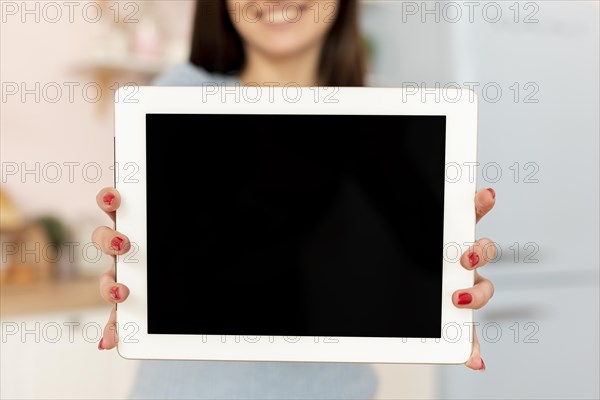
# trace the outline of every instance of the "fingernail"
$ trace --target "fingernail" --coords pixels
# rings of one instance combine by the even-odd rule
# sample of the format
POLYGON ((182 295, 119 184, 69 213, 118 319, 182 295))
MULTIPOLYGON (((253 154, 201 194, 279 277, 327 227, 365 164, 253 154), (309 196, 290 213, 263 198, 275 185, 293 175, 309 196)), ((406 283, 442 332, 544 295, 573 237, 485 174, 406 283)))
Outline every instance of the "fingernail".
POLYGON ((98 350, 104 350, 103 345, 103 338, 99 341, 98 346, 98 350))
POLYGON ((111 247, 116 250, 120 252, 122 244, 124 241, 125 240, 117 236, 111 240, 111 247))
POLYGON ((458 305, 465 305, 471 303, 472 299, 472 295, 469 293, 463 292, 465 293, 460 293, 458 297, 458 305))
POLYGON ((103 196, 103 202, 107 205, 111 205, 115 197, 115 195, 111 193, 108 193, 103 196))
POLYGON ((481 361, 482 366, 479 371, 483 372, 487 369, 486 368, 485 364, 482 358, 481 361))
POLYGON ((495 199, 496 195, 495 191, 493 190, 495 189, 489 188, 486 189, 491 193, 493 198, 495 199))
POLYGON ((111 289, 111 296, 117 301, 121 299, 119 292, 119 288, 120 287, 116 286, 111 289))
POLYGON ((474 252, 471 252, 468 257, 471 265, 471 267, 473 267, 475 266, 479 263, 480 259, 478 254, 474 252))

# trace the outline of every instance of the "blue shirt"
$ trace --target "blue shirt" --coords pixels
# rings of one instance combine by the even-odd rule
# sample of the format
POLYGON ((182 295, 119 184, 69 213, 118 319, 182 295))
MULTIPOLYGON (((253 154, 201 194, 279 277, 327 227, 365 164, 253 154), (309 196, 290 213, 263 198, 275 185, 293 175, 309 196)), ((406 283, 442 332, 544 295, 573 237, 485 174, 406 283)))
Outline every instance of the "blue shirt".
MULTIPOLYGON (((130 398, 151 399, 171 398, 182 399, 364 399, 373 398, 377 385, 377 377, 372 367, 366 364, 336 363, 253 362, 204 361, 141 361, 138 375, 130 398)), ((236 76, 210 74, 190 64, 182 64, 171 69, 154 81, 155 86, 201 86, 205 84, 228 85, 239 84, 236 76)))

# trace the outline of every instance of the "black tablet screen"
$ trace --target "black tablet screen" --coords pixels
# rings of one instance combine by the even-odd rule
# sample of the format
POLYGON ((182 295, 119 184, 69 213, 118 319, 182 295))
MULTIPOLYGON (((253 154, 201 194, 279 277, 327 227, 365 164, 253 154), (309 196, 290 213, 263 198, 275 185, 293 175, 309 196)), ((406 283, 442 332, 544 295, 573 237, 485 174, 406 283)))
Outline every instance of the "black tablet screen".
POLYGON ((441 337, 441 316, 446 116, 288 115, 197 115, 147 114, 147 184, 148 334, 175 334, 392 337, 441 337))

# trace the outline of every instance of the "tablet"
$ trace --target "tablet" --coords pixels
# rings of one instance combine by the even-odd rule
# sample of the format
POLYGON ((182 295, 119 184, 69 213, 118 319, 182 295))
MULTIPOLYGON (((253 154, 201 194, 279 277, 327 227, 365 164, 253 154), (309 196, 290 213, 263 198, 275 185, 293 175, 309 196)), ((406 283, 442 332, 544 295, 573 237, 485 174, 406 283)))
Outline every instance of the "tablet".
POLYGON ((460 266, 460 256, 474 240, 475 212, 474 208, 477 114, 475 93, 463 89, 363 88, 231 87, 208 85, 200 87, 154 87, 122 88, 116 97, 115 122, 115 185, 123 197, 115 227, 130 238, 133 250, 117 259, 117 280, 131 288, 129 299, 117 306, 118 350, 124 358, 227 360, 401 363, 464 363, 469 357, 472 344, 472 310, 455 308, 450 298, 455 290, 472 286, 474 274, 460 266))

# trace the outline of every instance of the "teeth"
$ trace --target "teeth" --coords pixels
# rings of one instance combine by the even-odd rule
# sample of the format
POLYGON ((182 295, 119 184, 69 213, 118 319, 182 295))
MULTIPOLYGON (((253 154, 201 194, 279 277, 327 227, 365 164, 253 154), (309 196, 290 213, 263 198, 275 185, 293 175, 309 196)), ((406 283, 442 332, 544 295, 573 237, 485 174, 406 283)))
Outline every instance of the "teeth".
POLYGON ((268 22, 274 23, 277 24, 284 23, 288 22, 284 16, 283 13, 283 11, 279 11, 279 12, 270 13, 269 15, 268 22))
POLYGON ((285 13, 284 9, 275 9, 265 14, 266 22, 274 24, 279 24, 297 22, 300 16, 296 15, 296 11, 297 12, 303 13, 304 10, 302 6, 298 12, 293 8, 290 9, 286 12, 290 13, 288 17, 285 13))

